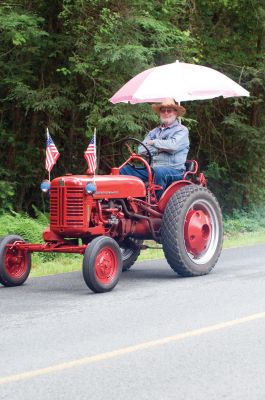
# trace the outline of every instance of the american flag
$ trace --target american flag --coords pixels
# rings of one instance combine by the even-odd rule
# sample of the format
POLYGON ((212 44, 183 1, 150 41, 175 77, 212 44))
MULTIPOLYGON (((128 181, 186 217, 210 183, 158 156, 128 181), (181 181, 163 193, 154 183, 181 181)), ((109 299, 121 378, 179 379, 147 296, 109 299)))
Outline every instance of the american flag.
POLYGON ((92 138, 93 139, 91 139, 87 148, 84 154, 84 156, 88 164, 88 169, 90 173, 95 173, 96 167, 96 133, 95 130, 92 138))
POLYGON ((51 172, 52 169, 60 155, 49 133, 48 127, 47 129, 47 137, 46 152, 46 156, 45 167, 48 172, 51 172))

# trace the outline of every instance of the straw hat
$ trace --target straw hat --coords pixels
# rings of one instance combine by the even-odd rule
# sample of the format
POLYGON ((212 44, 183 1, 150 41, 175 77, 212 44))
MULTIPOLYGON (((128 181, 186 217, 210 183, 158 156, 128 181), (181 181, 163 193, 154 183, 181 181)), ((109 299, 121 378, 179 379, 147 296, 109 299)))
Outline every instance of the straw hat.
POLYGON ((186 113, 186 109, 180 105, 176 104, 176 103, 173 98, 166 98, 162 103, 158 104, 152 104, 152 106, 151 106, 154 112, 156 112, 159 116, 160 112, 160 109, 163 107, 167 107, 174 108, 177 112, 177 117, 181 117, 182 116, 186 113))

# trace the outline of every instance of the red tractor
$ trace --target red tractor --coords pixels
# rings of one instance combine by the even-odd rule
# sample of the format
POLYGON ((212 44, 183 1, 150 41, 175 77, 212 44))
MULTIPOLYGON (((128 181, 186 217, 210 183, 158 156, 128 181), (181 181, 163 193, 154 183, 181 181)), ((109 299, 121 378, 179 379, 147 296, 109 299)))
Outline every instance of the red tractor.
MULTIPOLYGON (((49 181, 44 181, 40 188, 50 194, 50 224, 43 232, 44 243, 39 244, 27 243, 19 236, 10 234, 0 239, 0 282, 5 286, 18 286, 24 283, 28 277, 31 267, 31 252, 83 253, 83 277, 88 287, 96 293, 110 291, 116 286, 122 271, 128 270, 136 260, 144 246, 143 240, 152 240, 161 244, 168 263, 173 270, 181 276, 190 277, 203 275, 209 273, 217 262, 222 248, 223 234, 222 214, 216 198, 208 189, 204 175, 198 172, 198 165, 196 161, 186 162, 187 170, 182 181, 173 182, 164 192, 159 202, 156 197, 158 187, 154 185, 151 166, 151 155, 147 148, 147 159, 131 151, 125 162, 120 167, 112 168, 110 175, 77 175, 67 174, 49 181), (120 175, 120 169, 128 163, 133 164, 135 168, 146 168, 148 172, 148 180, 147 184, 137 177, 120 175)), ((129 138, 131 143, 144 144, 135 139, 129 138)))

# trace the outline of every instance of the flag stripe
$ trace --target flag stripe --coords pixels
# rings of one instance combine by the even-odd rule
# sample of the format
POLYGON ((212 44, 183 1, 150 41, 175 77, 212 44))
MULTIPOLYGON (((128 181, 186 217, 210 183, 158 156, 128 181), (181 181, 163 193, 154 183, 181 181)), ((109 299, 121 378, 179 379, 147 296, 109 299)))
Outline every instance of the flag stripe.
POLYGON ((89 143, 87 148, 84 154, 84 156, 88 164, 88 172, 91 173, 95 173, 96 167, 96 137, 95 132, 90 142, 89 143))
POLYGON ((51 172, 52 169, 58 159, 60 155, 48 131, 47 130, 47 135, 46 154, 45 167, 48 172, 51 172))

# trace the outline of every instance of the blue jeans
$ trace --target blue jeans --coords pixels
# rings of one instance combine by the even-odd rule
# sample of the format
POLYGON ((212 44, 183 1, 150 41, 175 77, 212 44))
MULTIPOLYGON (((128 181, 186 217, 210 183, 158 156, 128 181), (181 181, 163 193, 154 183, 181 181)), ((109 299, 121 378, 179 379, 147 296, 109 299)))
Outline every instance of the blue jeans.
MULTIPOLYGON (((157 199, 161 199, 160 198, 163 192, 167 187, 175 181, 183 179, 184 169, 177 169, 170 167, 153 167, 152 169, 154 173, 154 184, 162 186, 163 190, 157 190, 156 193, 157 199)), ((136 169, 130 165, 125 165, 120 171, 120 175, 128 175, 135 176, 141 179, 145 182, 149 181, 148 180, 148 176, 146 168, 144 167, 140 169, 136 169)))

